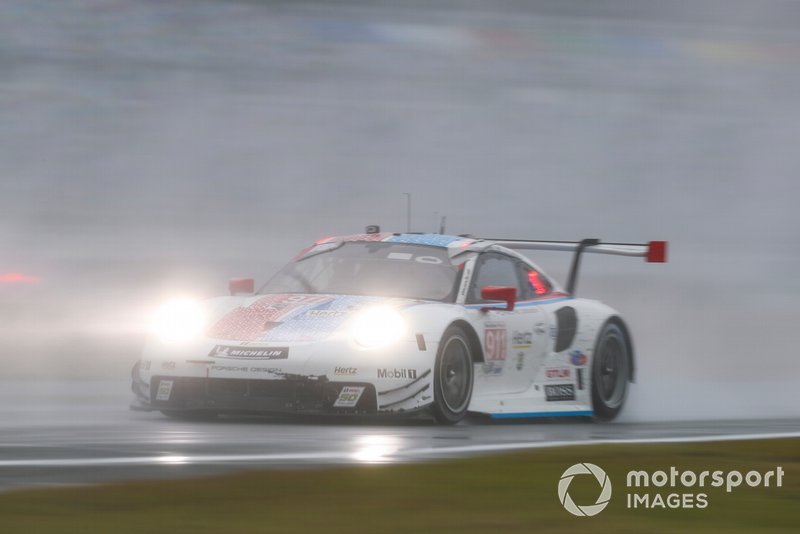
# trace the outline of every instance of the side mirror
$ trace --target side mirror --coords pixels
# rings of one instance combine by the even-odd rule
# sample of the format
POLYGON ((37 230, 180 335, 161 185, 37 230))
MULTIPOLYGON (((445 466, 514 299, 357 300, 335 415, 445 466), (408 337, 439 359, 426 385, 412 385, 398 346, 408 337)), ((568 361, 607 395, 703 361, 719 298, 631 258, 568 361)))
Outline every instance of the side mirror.
POLYGON ((514 310, 516 298, 516 288, 512 287, 492 286, 486 286, 481 289, 481 298, 485 300, 501 301, 505 301, 506 305, 506 308, 482 307, 482 311, 493 309, 498 309, 510 311, 514 310))
POLYGON ((242 295, 252 295, 255 291, 254 279, 250 278, 233 278, 229 280, 229 291, 231 296, 242 295))

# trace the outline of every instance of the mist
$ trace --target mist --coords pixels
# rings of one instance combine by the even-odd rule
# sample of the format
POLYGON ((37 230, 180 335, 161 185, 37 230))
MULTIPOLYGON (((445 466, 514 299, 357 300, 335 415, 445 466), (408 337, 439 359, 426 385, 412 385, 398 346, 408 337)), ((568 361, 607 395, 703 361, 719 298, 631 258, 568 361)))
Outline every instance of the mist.
MULTIPOLYGON (((164 296, 225 294, 228 277, 251 276, 262 282, 302 248, 322 236, 359 232, 370 223, 392 232, 405 230, 405 191, 412 194, 412 230, 434 232, 445 215, 448 232, 500 238, 577 240, 589 236, 617 242, 670 241, 669 264, 653 266, 631 258, 587 257, 578 288, 579 295, 602 300, 620 310, 633 330, 638 371, 623 421, 800 416, 795 393, 800 387, 793 328, 798 322, 800 243, 799 187, 794 175, 800 163, 800 2, 639 2, 632 11, 622 2, 430 2, 407 3, 64 0, 59 2, 7 0, 0 23, 0 273, 23 273, 28 281, 0 282, 0 380, 124 379, 137 358, 149 312, 164 296)), ((533 257, 562 282, 569 258, 548 254, 533 257)))

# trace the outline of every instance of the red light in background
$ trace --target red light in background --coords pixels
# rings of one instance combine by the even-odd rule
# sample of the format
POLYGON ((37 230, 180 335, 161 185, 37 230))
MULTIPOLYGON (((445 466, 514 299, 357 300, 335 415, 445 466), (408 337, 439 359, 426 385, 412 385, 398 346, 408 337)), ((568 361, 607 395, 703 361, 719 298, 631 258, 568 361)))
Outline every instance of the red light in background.
POLYGON ((16 272, 10 272, 6 273, 0 274, 0 283, 37 283, 40 281, 39 277, 16 272))
POLYGON ((539 278, 539 273, 536 271, 529 271, 528 276, 529 281, 534 289, 537 295, 541 295, 546 294, 547 290, 545 286, 539 278))

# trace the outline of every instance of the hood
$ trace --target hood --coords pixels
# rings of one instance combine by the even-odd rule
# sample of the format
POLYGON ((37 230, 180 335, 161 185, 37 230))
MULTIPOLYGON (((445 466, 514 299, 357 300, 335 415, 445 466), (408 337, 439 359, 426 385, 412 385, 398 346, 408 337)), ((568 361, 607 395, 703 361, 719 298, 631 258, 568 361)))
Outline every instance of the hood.
POLYGON ((272 294, 248 298, 225 315, 209 328, 207 334, 210 338, 227 340, 277 342, 317 341, 328 337, 343 325, 354 312, 366 306, 381 303, 407 304, 413 301, 375 297, 343 295, 295 294, 272 294))

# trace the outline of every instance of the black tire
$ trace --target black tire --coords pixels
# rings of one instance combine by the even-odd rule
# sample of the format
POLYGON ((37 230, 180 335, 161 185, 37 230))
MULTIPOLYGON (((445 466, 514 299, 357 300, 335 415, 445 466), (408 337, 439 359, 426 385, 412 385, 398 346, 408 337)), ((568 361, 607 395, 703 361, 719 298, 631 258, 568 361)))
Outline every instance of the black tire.
POLYGON ((474 368, 472 352, 468 338, 462 327, 451 326, 445 332, 440 343, 436 359, 434 377, 434 402, 432 408, 433 415, 439 423, 452 425, 458 423, 466 414, 471 398, 473 388, 474 368))
POLYGON ((631 372, 630 365, 630 348, 624 332, 617 324, 610 322, 603 327, 598 338, 593 355, 592 368, 592 399, 594 415, 594 419, 600 421, 611 421, 618 415, 622 408, 626 399, 631 372))
POLYGON ((218 414, 212 411, 198 411, 168 410, 161 410, 162 414, 172 419, 184 421, 209 421, 217 418, 218 414))

